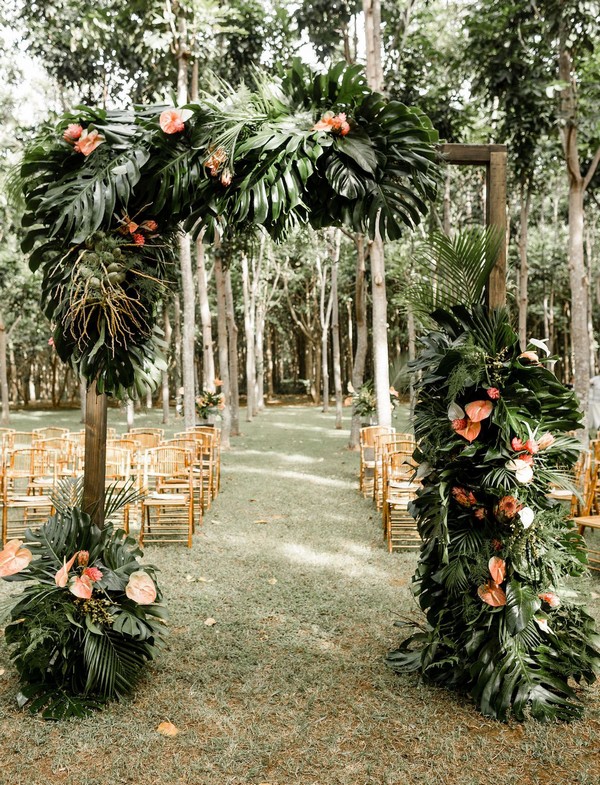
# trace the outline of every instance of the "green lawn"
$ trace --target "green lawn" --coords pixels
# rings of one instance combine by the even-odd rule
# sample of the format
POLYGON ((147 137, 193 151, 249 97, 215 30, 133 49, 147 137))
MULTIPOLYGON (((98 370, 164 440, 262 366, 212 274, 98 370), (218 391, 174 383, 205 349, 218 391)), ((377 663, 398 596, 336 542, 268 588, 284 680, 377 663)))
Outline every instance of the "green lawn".
MULTIPOLYGON (((145 558, 158 566, 171 615, 169 645, 147 674, 134 698, 83 721, 54 724, 37 719, 15 708, 16 677, 0 640, 0 785, 44 785, 77 781, 78 785, 117 785, 141 782, 157 785, 431 785, 536 784, 597 785, 600 732, 600 689, 587 692, 585 720, 571 725, 502 724, 482 718, 469 703, 454 694, 422 685, 415 676, 396 676, 383 665, 384 654, 398 642, 401 631, 392 626, 398 615, 421 616, 408 589, 417 554, 388 554, 383 545, 379 516, 357 493, 358 456, 346 449, 348 432, 333 429, 333 416, 305 406, 272 407, 252 424, 243 424, 244 434, 223 457, 223 487, 190 551, 183 547, 148 547, 145 558), (178 736, 166 739, 155 731, 159 723, 167 719, 181 730, 178 736)), ((29 427, 51 420, 78 427, 77 413, 16 415, 13 427, 29 427)), ((577 584, 592 600, 592 609, 600 618, 600 582, 594 576, 577 584)), ((158 422, 158 411, 139 423, 158 422)))

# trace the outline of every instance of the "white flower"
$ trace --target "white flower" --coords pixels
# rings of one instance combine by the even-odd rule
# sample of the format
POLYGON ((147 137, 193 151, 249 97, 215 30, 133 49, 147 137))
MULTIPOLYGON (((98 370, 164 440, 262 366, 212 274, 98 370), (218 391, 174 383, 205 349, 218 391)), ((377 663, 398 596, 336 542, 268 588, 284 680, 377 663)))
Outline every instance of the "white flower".
POLYGON ((518 514, 524 529, 528 529, 532 524, 535 517, 534 511, 529 507, 525 507, 520 510, 518 514))
POLYGON ((533 477, 533 468, 527 463, 521 459, 509 460, 505 465, 505 468, 510 471, 514 471, 516 480, 522 484, 526 484, 532 481, 533 477))
POLYGON ((449 405, 447 415, 448 413, 448 419, 451 421, 465 418, 465 411, 457 404, 454 402, 449 405))
POLYGON ((528 345, 532 345, 541 350, 547 355, 545 356, 550 356, 550 351, 546 344, 549 339, 529 339, 528 345))
POLYGON ((542 617, 534 617, 535 621, 540 629, 544 632, 552 634, 552 632, 547 619, 542 617))

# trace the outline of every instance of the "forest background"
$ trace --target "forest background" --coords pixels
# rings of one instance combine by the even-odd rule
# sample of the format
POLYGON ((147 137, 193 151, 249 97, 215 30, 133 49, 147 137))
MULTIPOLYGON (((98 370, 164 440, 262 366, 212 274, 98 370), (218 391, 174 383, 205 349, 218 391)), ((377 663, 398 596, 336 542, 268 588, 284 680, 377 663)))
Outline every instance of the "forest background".
MULTIPOLYGON (((370 50, 382 51, 380 71, 368 73, 369 82, 389 96, 424 110, 445 142, 508 144, 509 154, 509 302, 523 342, 530 337, 547 338, 559 378, 573 385, 586 405, 589 378, 598 372, 599 348, 595 336, 600 316, 600 169, 600 3, 575 0, 367 0, 363 1, 149 0, 83 2, 4 0, 0 29, 0 174, 4 186, 0 194, 0 396, 3 424, 8 423, 11 406, 77 405, 83 388, 71 369, 62 367, 49 340, 52 330, 39 311, 40 277, 30 272, 21 245, 21 207, 9 188, 23 148, 42 123, 81 103, 119 109, 139 102, 182 104, 206 93, 226 95, 222 81, 252 83, 257 70, 275 75, 298 56, 319 70, 337 62, 364 63, 370 50)), ((169 370, 163 374, 161 390, 147 396, 146 407, 162 403, 166 420, 169 401, 191 400, 203 390, 214 390, 216 376, 227 381, 226 431, 238 432, 240 417, 251 420, 268 400, 287 393, 305 396, 327 409, 333 393, 338 423, 350 383, 356 389, 374 374, 373 355, 382 334, 370 330, 372 307, 369 241, 345 231, 300 229, 279 245, 260 235, 237 238, 217 250, 198 241, 173 269, 173 285, 162 307, 162 324, 169 347, 169 370)), ((421 325, 411 310, 407 294, 432 274, 418 249, 432 231, 451 233, 485 222, 484 170, 447 167, 442 173, 437 201, 422 227, 385 247, 390 383, 408 396, 407 360, 413 356, 421 325)))

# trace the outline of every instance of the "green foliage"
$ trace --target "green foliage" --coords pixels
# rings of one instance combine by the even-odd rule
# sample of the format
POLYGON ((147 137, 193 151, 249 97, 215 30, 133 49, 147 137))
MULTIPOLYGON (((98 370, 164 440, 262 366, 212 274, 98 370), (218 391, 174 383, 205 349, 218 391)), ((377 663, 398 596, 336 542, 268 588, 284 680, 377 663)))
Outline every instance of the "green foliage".
POLYGON ((412 586, 427 619, 427 628, 413 635, 388 657, 389 665, 398 670, 419 670, 429 681, 468 693, 486 716, 570 720, 581 715, 582 707, 568 680, 591 683, 600 668, 600 655, 591 618, 578 606, 559 596, 564 577, 581 574, 585 566, 584 544, 560 506, 547 498, 549 483, 560 478, 560 470, 573 464, 578 456, 578 442, 559 433, 578 429, 580 418, 575 398, 539 361, 523 356, 504 310, 489 311, 482 304, 433 312, 437 328, 424 336, 422 353, 412 367, 422 373, 415 415, 416 452, 424 484, 412 506, 424 544, 412 586), (470 443, 459 431, 467 426, 469 410, 482 429, 470 443), (522 467, 531 466, 532 474, 517 474, 513 461, 524 459, 522 467), (469 403, 486 409, 479 422, 469 403))
POLYGON ((421 280, 412 285, 407 298, 415 313, 424 318, 438 308, 446 309, 458 304, 468 305, 481 302, 490 273, 496 261, 501 241, 498 231, 493 228, 484 229, 474 228, 449 237, 440 232, 434 233, 416 249, 416 266, 421 272, 421 280))
POLYGON ((60 358, 74 364, 81 375, 113 395, 152 386, 156 375, 156 314, 175 235, 181 223, 197 236, 204 229, 209 240, 215 232, 260 225, 278 239, 301 223, 316 227, 345 224, 356 230, 396 239, 405 226, 415 226, 427 210, 427 200, 435 193, 436 154, 432 144, 438 139, 428 119, 418 111, 370 92, 361 69, 338 64, 325 74, 316 74, 296 61, 281 80, 268 80, 256 73, 254 92, 243 86, 236 90, 216 79, 215 92, 185 109, 185 127, 172 133, 163 132, 158 120, 165 107, 143 107, 131 112, 97 110, 81 107, 64 115, 54 127, 45 127, 26 151, 21 169, 25 203, 23 251, 30 254, 30 266, 44 273, 42 292, 46 314, 54 322, 54 342, 60 358), (329 113, 344 113, 350 122, 347 135, 314 124, 329 113), (68 130, 74 126, 85 135, 98 133, 98 146, 82 152, 68 130), (145 237, 135 233, 142 218, 154 225, 153 232, 145 237))
MULTIPOLYGON (((101 530, 91 524, 89 516, 74 508, 55 514, 39 530, 26 532, 26 546, 35 555, 29 566, 6 580, 27 582, 23 592, 10 599, 5 635, 11 658, 20 674, 22 693, 30 702, 29 709, 47 719, 61 719, 72 716, 84 716, 107 701, 128 695, 133 689, 146 663, 153 659, 165 633, 163 624, 166 614, 158 588, 155 604, 140 604, 129 597, 126 591, 130 577, 140 570, 138 559, 142 554, 134 540, 109 525, 101 530), (93 568, 92 589, 88 597, 76 596, 73 590, 78 579, 84 580, 88 568, 93 568), (54 577, 74 555, 76 559, 69 570, 67 586, 61 587, 54 577)), ((156 585, 154 568, 144 564, 144 571, 156 585)))

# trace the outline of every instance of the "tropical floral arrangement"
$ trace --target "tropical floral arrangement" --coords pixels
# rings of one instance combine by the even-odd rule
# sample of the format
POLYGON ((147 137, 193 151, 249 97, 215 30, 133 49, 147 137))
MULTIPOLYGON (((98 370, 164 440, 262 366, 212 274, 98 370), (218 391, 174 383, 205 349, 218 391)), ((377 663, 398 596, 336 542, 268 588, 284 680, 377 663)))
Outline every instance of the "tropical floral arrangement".
POLYGON ((44 124, 26 151, 21 169, 21 186, 25 202, 23 251, 30 254, 30 267, 42 270, 45 311, 53 323, 56 352, 102 390, 117 396, 153 385, 159 377, 152 365, 161 345, 154 318, 174 256, 173 242, 181 227, 210 243, 216 234, 259 225, 277 239, 302 223, 316 227, 345 224, 357 230, 394 239, 420 221, 435 190, 438 161, 436 150, 437 134, 423 113, 370 91, 362 67, 338 64, 325 74, 315 73, 298 61, 279 78, 257 76, 252 90, 244 86, 236 90, 221 81, 197 103, 182 107, 153 106, 117 111, 80 107, 63 115, 56 124, 44 124))
POLYGON ((202 389, 196 399, 196 411, 199 418, 205 420, 212 416, 217 416, 224 407, 224 403, 223 394, 202 389))
POLYGON ((505 311, 475 305, 434 311, 432 317, 437 326, 423 338, 423 350, 412 369, 421 373, 415 417, 416 451, 422 487, 413 506, 423 544, 413 586, 427 623, 389 655, 388 662, 397 671, 420 671, 425 680, 469 694, 486 716, 570 720, 581 715, 582 705, 573 683, 593 683, 600 668, 600 652, 592 618, 564 587, 564 578, 579 575, 586 569, 583 543, 563 507, 547 497, 552 484, 568 488, 568 470, 578 458, 580 443, 565 433, 577 430, 581 421, 575 396, 561 384, 539 358, 545 344, 536 340, 523 353, 505 311))
MULTIPOLYGON (((350 383, 347 390, 352 394, 346 400, 347 405, 353 405, 353 412, 365 420, 375 416, 377 409, 377 401, 375 393, 374 384, 372 380, 366 380, 356 392, 350 383)), ((399 404, 399 395, 393 386, 390 389, 390 400, 392 409, 396 408, 399 404)))
POLYGON ((102 530, 91 524, 89 516, 74 508, 59 512, 37 531, 27 530, 24 542, 11 539, 0 553, 0 576, 6 580, 27 582, 22 592, 10 597, 2 608, 2 616, 7 617, 5 639, 21 680, 20 704, 29 703, 30 710, 48 719, 61 719, 71 716, 84 716, 112 699, 120 699, 132 691, 147 662, 153 659, 165 635, 166 608, 162 605, 154 568, 148 565, 141 566, 138 560, 142 555, 135 541, 108 524, 102 530))

